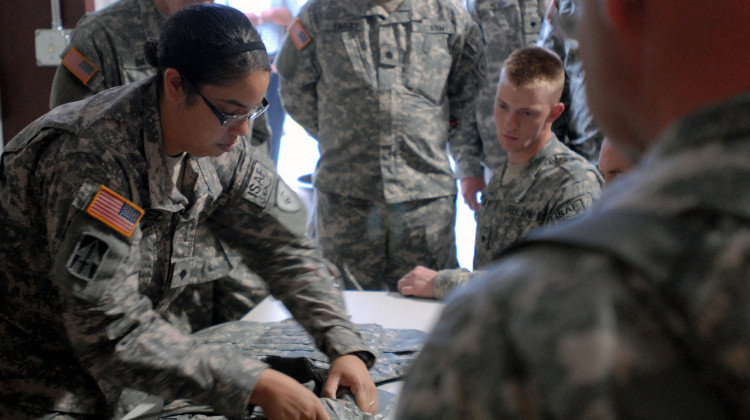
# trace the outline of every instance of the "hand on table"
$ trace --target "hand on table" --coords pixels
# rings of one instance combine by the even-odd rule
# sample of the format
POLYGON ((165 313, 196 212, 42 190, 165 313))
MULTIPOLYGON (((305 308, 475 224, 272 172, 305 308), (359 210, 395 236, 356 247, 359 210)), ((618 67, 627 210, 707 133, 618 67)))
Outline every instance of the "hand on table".
POLYGON ((435 279, 437 272, 422 266, 418 266, 398 281, 398 289, 401 294, 407 296, 412 296, 428 298, 435 298, 434 285, 435 279))

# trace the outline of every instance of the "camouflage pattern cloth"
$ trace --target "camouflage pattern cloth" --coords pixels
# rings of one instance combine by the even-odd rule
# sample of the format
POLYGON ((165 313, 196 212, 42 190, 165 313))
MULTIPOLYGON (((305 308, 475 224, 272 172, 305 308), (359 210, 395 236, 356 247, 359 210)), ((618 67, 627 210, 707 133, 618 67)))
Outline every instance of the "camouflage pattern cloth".
MULTIPOLYGON (((318 349, 309 334, 296 322, 292 319, 276 322, 265 322, 237 321, 224 323, 195 333, 194 337, 207 343, 218 343, 231 344, 246 356, 259 360, 270 356, 287 359, 302 358, 310 362, 313 367, 327 372, 330 366, 328 357, 318 349)), ((370 369, 370 375, 376 385, 405 377, 416 355, 421 348, 427 335, 425 331, 410 329, 387 329, 378 324, 356 324, 365 343, 377 359, 370 369)))
MULTIPOLYGON (((586 158, 592 163, 597 164, 603 136, 588 108, 585 92, 585 76, 578 49, 578 41, 564 38, 548 18, 543 23, 538 45, 554 51, 562 58, 566 74, 566 81, 562 99, 566 108, 563 113, 553 124, 553 132, 572 149, 586 158)), ((573 0, 554 0, 557 7, 553 9, 552 19, 554 14, 567 15, 575 13, 575 4, 573 0)))
MULTIPOLYGON (((263 323, 244 321, 230 322, 200 331, 193 336, 210 343, 230 343, 246 356, 262 360, 272 368, 288 375, 297 380, 318 396, 322 396, 322 389, 327 378, 330 365, 327 357, 317 349, 311 338, 302 327, 291 319, 277 322, 263 323)), ((428 334, 423 331, 406 329, 386 329, 377 324, 357 324, 364 341, 376 356, 376 360, 369 373, 376 385, 403 378, 406 374, 428 334)), ((383 419, 395 408, 395 395, 383 390, 378 390, 379 402, 378 412, 371 416, 361 411, 354 402, 353 395, 349 392, 345 392, 335 400, 323 397, 322 401, 333 419, 383 419)))
POLYGON ((605 189, 600 200, 585 216, 560 225, 507 255, 484 276, 451 297, 441 318, 414 365, 399 399, 398 419, 590 419, 688 419, 750 418, 750 377, 746 355, 750 353, 750 330, 747 321, 750 299, 750 91, 681 118, 660 136, 637 166, 605 189))
MULTIPOLYGON (((452 197, 458 192, 446 148, 463 147, 458 141, 479 142, 478 138, 458 134, 468 128, 463 124, 474 108, 474 101, 484 72, 483 47, 480 30, 465 10, 454 0, 410 0, 383 2, 352 0, 310 0, 302 9, 281 49, 276 63, 281 79, 281 94, 286 111, 318 141, 320 156, 314 175, 315 190, 366 201, 385 209, 385 217, 395 218, 386 205, 406 202, 405 207, 413 207, 439 197, 452 197)), ((403 225, 400 231, 387 234, 406 237, 422 235, 427 222, 435 232, 454 227, 454 219, 439 217, 435 220, 420 220, 417 225, 403 225)), ((341 241, 326 243, 324 236, 317 237, 331 260, 344 259, 342 245, 360 240, 358 233, 347 231, 341 241)), ((368 249, 370 259, 377 259, 382 267, 404 257, 393 253, 389 244, 381 241, 368 249)), ((372 214, 345 222, 350 225, 388 225, 381 215, 372 214)), ((367 267, 359 267, 358 279, 364 286, 384 281, 380 272, 365 272, 367 267)), ((413 266, 430 257, 431 249, 423 247, 412 251, 413 258, 407 265, 413 266)), ((438 264, 453 267, 458 265, 454 252, 438 264)), ((314 234, 333 226, 315 226, 314 234)), ((387 279, 391 290, 395 290, 395 280, 387 279)), ((329 211, 345 213, 348 209, 340 208, 329 211)))
MULTIPOLYGON (((157 71, 145 60, 144 45, 149 38, 159 38, 160 29, 167 17, 155 7, 154 0, 120 0, 109 7, 84 15, 77 24, 71 36, 71 40, 61 56, 65 58, 71 52, 70 59, 83 57, 90 66, 83 67, 80 73, 75 73, 63 64, 58 66, 53 84, 50 102, 50 108, 87 97, 106 89, 127 84, 153 76, 157 71)), ((70 66, 74 65, 71 59, 70 66)))
POLYGON ((483 80, 477 99, 475 112, 467 124, 472 129, 462 132, 472 137, 481 139, 480 143, 464 142, 469 146, 475 147, 452 148, 454 158, 466 163, 459 177, 463 178, 483 176, 482 164, 490 169, 493 173, 501 170, 507 158, 505 151, 499 146, 494 115, 494 108, 499 77, 503 63, 510 53, 520 48, 533 45, 537 40, 545 13, 543 0, 465 0, 465 7, 482 30, 485 47, 486 76, 483 80))
POLYGON ((0 184, 0 266, 0 377, 0 400, 18 407, 107 416, 125 386, 159 396, 169 401, 179 397, 210 406, 229 419, 241 419, 248 411, 248 399, 265 364, 243 355, 228 345, 202 343, 181 331, 162 317, 172 301, 191 285, 202 282, 203 261, 194 254, 197 221, 205 221, 217 237, 242 254, 243 261, 268 281, 270 292, 285 304, 298 322, 314 337, 317 347, 332 360, 345 353, 370 352, 345 311, 336 268, 324 259, 313 242, 303 237, 306 212, 303 203, 277 175, 269 158, 242 139, 232 151, 215 158, 186 157, 181 190, 177 189, 169 173, 161 137, 156 79, 150 79, 103 92, 86 100, 60 106, 25 129, 8 144, 2 156, 0 184))
POLYGON ((416 262, 440 269, 457 267, 455 233, 456 195, 392 204, 375 203, 315 189, 313 200, 316 211, 313 215, 314 236, 318 239, 324 254, 344 271, 346 289, 385 290, 397 291, 397 281, 412 269, 416 262), (384 249, 382 253, 374 251, 384 249))
POLYGON ((502 179, 508 164, 495 174, 482 194, 481 206, 476 213, 477 226, 473 261, 474 273, 464 269, 443 270, 438 272, 435 279, 434 288, 436 298, 441 299, 451 290, 481 275, 481 269, 496 259, 506 249, 520 240, 539 227, 558 223, 578 216, 588 210, 599 197, 603 184, 603 179, 598 169, 566 146, 553 135, 510 184, 502 185, 502 179))
MULTIPOLYGON (((50 102, 51 107, 85 98, 109 88, 145 79, 156 74, 156 70, 147 63, 144 51, 145 40, 159 37, 160 29, 167 17, 155 7, 154 0, 121 0, 111 6, 84 16, 75 27, 70 43, 62 55, 82 56, 95 70, 86 83, 63 64, 58 67, 53 84, 50 102)), ((239 314, 238 320, 268 294, 267 287, 262 279, 241 263, 239 254, 217 240, 202 223, 198 229, 197 239, 201 246, 196 247, 196 252, 204 253, 205 267, 203 275, 206 280, 222 279, 217 290, 220 295, 227 298, 226 305, 233 308, 230 312, 239 314)), ((267 150, 270 136, 266 114, 249 122, 252 134, 251 141, 254 146, 267 150)), ((203 327, 196 320, 206 319, 204 314, 190 314, 181 309, 175 317, 187 315, 194 320, 184 319, 181 327, 186 333, 203 327)), ((212 297, 203 290, 194 294, 196 299, 208 300, 206 305, 188 305, 195 310, 213 308, 212 297)), ((188 299, 187 294, 180 299, 188 299)))
POLYGON ((456 185, 445 146, 458 137, 449 132, 451 123, 456 124, 455 130, 463 130, 463 120, 470 114, 484 70, 481 32, 465 10, 452 0, 404 0, 392 13, 371 1, 349 0, 309 0, 300 12, 297 23, 292 25, 276 63, 281 79, 281 94, 286 111, 319 142, 320 157, 315 171, 314 186, 321 190, 375 202, 394 203, 452 195, 456 193, 456 185), (299 36, 305 37, 308 42, 301 46, 299 36))

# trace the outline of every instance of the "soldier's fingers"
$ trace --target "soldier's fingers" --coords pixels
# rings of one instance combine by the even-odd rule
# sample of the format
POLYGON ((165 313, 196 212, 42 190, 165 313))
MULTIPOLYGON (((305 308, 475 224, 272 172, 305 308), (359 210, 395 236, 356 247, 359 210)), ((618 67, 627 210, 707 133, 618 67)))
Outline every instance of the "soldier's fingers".
POLYGON ((339 374, 334 372, 334 373, 330 374, 325 384, 323 391, 323 397, 329 398, 336 399, 336 392, 338 388, 341 378, 339 374))
POLYGON ((364 384, 354 383, 351 388, 352 393, 355 395, 356 402, 359 408, 364 411, 374 415, 377 411, 379 402, 378 401, 377 389, 372 382, 364 384))
POLYGON ((399 288, 399 290, 402 295, 409 296, 414 294, 415 293, 414 288, 413 286, 406 286, 408 287, 399 288))

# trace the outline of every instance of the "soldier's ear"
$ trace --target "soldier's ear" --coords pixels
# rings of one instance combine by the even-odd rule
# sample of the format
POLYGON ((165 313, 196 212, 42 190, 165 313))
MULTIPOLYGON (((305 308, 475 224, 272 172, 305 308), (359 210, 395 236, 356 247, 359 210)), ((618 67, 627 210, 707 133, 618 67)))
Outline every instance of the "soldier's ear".
POLYGON ((164 90, 167 97, 173 100, 180 100, 184 95, 184 91, 183 80, 180 74, 176 69, 172 68, 167 68, 164 74, 164 90))
POLYGON ((553 107, 550 113, 548 118, 548 122, 551 123, 555 121, 563 112, 565 109, 565 105, 561 102, 557 102, 553 107))

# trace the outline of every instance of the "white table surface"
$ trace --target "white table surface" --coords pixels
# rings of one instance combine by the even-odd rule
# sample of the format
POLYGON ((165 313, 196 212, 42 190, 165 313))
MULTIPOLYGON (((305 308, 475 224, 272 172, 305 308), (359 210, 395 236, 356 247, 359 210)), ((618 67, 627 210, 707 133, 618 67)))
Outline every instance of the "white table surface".
MULTIPOLYGON (((442 302, 433 300, 405 297, 396 292, 368 291, 347 291, 343 292, 346 307, 353 322, 359 324, 376 323, 381 325, 385 328, 404 329, 416 329, 428 332, 431 331, 438 319, 443 306, 442 302)), ((292 317, 281 302, 269 296, 249 312, 242 319, 247 321, 266 322, 280 321, 292 317)))
MULTIPOLYGON (((444 304, 439 301, 417 298, 405 297, 396 292, 364 291, 343 291, 346 306, 353 322, 357 324, 377 323, 385 328, 402 329, 414 329, 430 332, 438 320, 444 304)), ((242 319, 247 321, 266 322, 277 322, 292 317, 281 302, 270 296, 262 301, 246 315, 242 319)), ((404 381, 398 380, 378 386, 378 388, 392 393, 398 396, 404 381)), ((384 420, 393 420, 396 414, 394 409, 384 420)))

